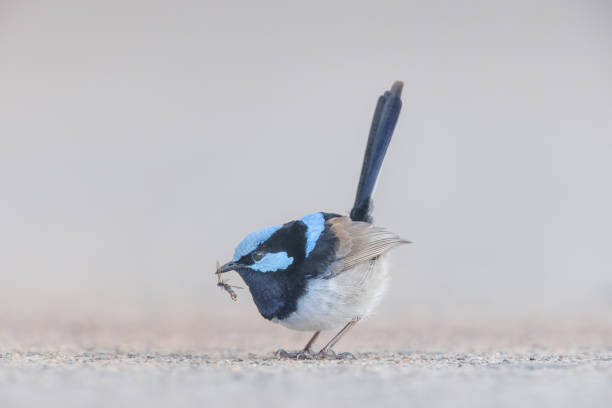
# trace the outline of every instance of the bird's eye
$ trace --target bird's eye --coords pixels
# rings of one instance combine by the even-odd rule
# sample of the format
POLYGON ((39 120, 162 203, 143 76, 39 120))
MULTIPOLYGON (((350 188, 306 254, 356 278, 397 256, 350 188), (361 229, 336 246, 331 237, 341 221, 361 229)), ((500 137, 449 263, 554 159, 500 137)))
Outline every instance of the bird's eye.
POLYGON ((263 251, 257 251, 252 254, 252 257, 255 262, 259 262, 264 257, 266 253, 263 251))

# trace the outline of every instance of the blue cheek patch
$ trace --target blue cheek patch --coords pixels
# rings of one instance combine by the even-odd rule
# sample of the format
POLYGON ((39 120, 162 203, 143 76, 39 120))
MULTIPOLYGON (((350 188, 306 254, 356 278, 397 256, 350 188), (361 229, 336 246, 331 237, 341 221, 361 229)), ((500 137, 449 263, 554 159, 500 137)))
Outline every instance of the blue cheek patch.
POLYGON ((325 221, 323 215, 319 212, 310 214, 303 217, 300 221, 304 223, 307 227, 306 236, 307 241, 306 244, 306 250, 305 254, 306 258, 315 247, 318 240, 325 227, 325 221))
POLYGON ((237 261, 245 255, 255 250, 261 243, 265 241, 282 226, 270 226, 251 233, 244 238, 242 242, 236 247, 234 255, 232 261, 235 262, 237 261))
POLYGON ((270 272, 287 269, 293 262, 294 258, 288 256, 287 252, 279 252, 277 253, 268 253, 259 261, 247 267, 251 269, 256 270, 262 272, 270 272))

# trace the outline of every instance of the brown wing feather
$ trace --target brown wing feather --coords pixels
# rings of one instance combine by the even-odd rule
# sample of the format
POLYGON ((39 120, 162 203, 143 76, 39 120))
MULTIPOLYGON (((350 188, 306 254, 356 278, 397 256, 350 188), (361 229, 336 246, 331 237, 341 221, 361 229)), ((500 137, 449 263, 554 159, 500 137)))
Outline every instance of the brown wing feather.
POLYGON ((330 225, 331 229, 338 238, 337 259, 337 265, 332 272, 333 276, 337 274, 350 269, 361 263, 374 259, 396 246, 410 242, 403 239, 396 234, 384 229, 365 222, 353 221, 347 217, 336 217, 327 221, 330 225))

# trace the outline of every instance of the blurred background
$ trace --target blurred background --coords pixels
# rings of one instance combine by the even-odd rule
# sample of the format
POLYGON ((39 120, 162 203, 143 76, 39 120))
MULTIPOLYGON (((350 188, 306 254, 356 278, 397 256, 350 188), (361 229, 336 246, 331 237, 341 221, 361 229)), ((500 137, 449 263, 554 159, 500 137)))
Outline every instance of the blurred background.
POLYGON ((379 322, 405 322, 407 316, 445 320, 550 318, 577 320, 612 317, 612 186, 612 7, 609 1, 566 1, 459 2, 445 1, 348 2, 78 1, 33 2, 3 0, 0 9, 0 321, 90 322, 96 319, 202 319, 214 312, 227 319, 240 317, 257 329, 274 326, 260 318, 246 290, 235 304, 215 286, 214 261, 227 261, 244 235, 266 225, 282 223, 319 210, 347 213, 352 205, 368 130, 377 97, 396 80, 404 80, 404 105, 375 196, 375 221, 415 243, 392 252, 393 283, 382 305, 379 322))

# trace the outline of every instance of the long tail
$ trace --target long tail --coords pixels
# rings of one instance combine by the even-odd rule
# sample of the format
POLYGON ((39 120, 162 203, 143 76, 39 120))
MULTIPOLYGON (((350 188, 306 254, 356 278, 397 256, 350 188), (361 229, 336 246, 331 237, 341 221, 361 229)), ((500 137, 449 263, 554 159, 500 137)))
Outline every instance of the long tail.
POLYGON ((372 199, 377 180, 385 155, 388 146, 391 140, 394 129, 399 116, 402 104, 401 95, 403 84, 401 81, 395 81, 390 90, 379 97, 372 122, 364 157, 362 168, 354 205, 350 214, 351 219, 355 221, 363 221, 372 223, 373 219, 371 216, 373 206, 372 199))

